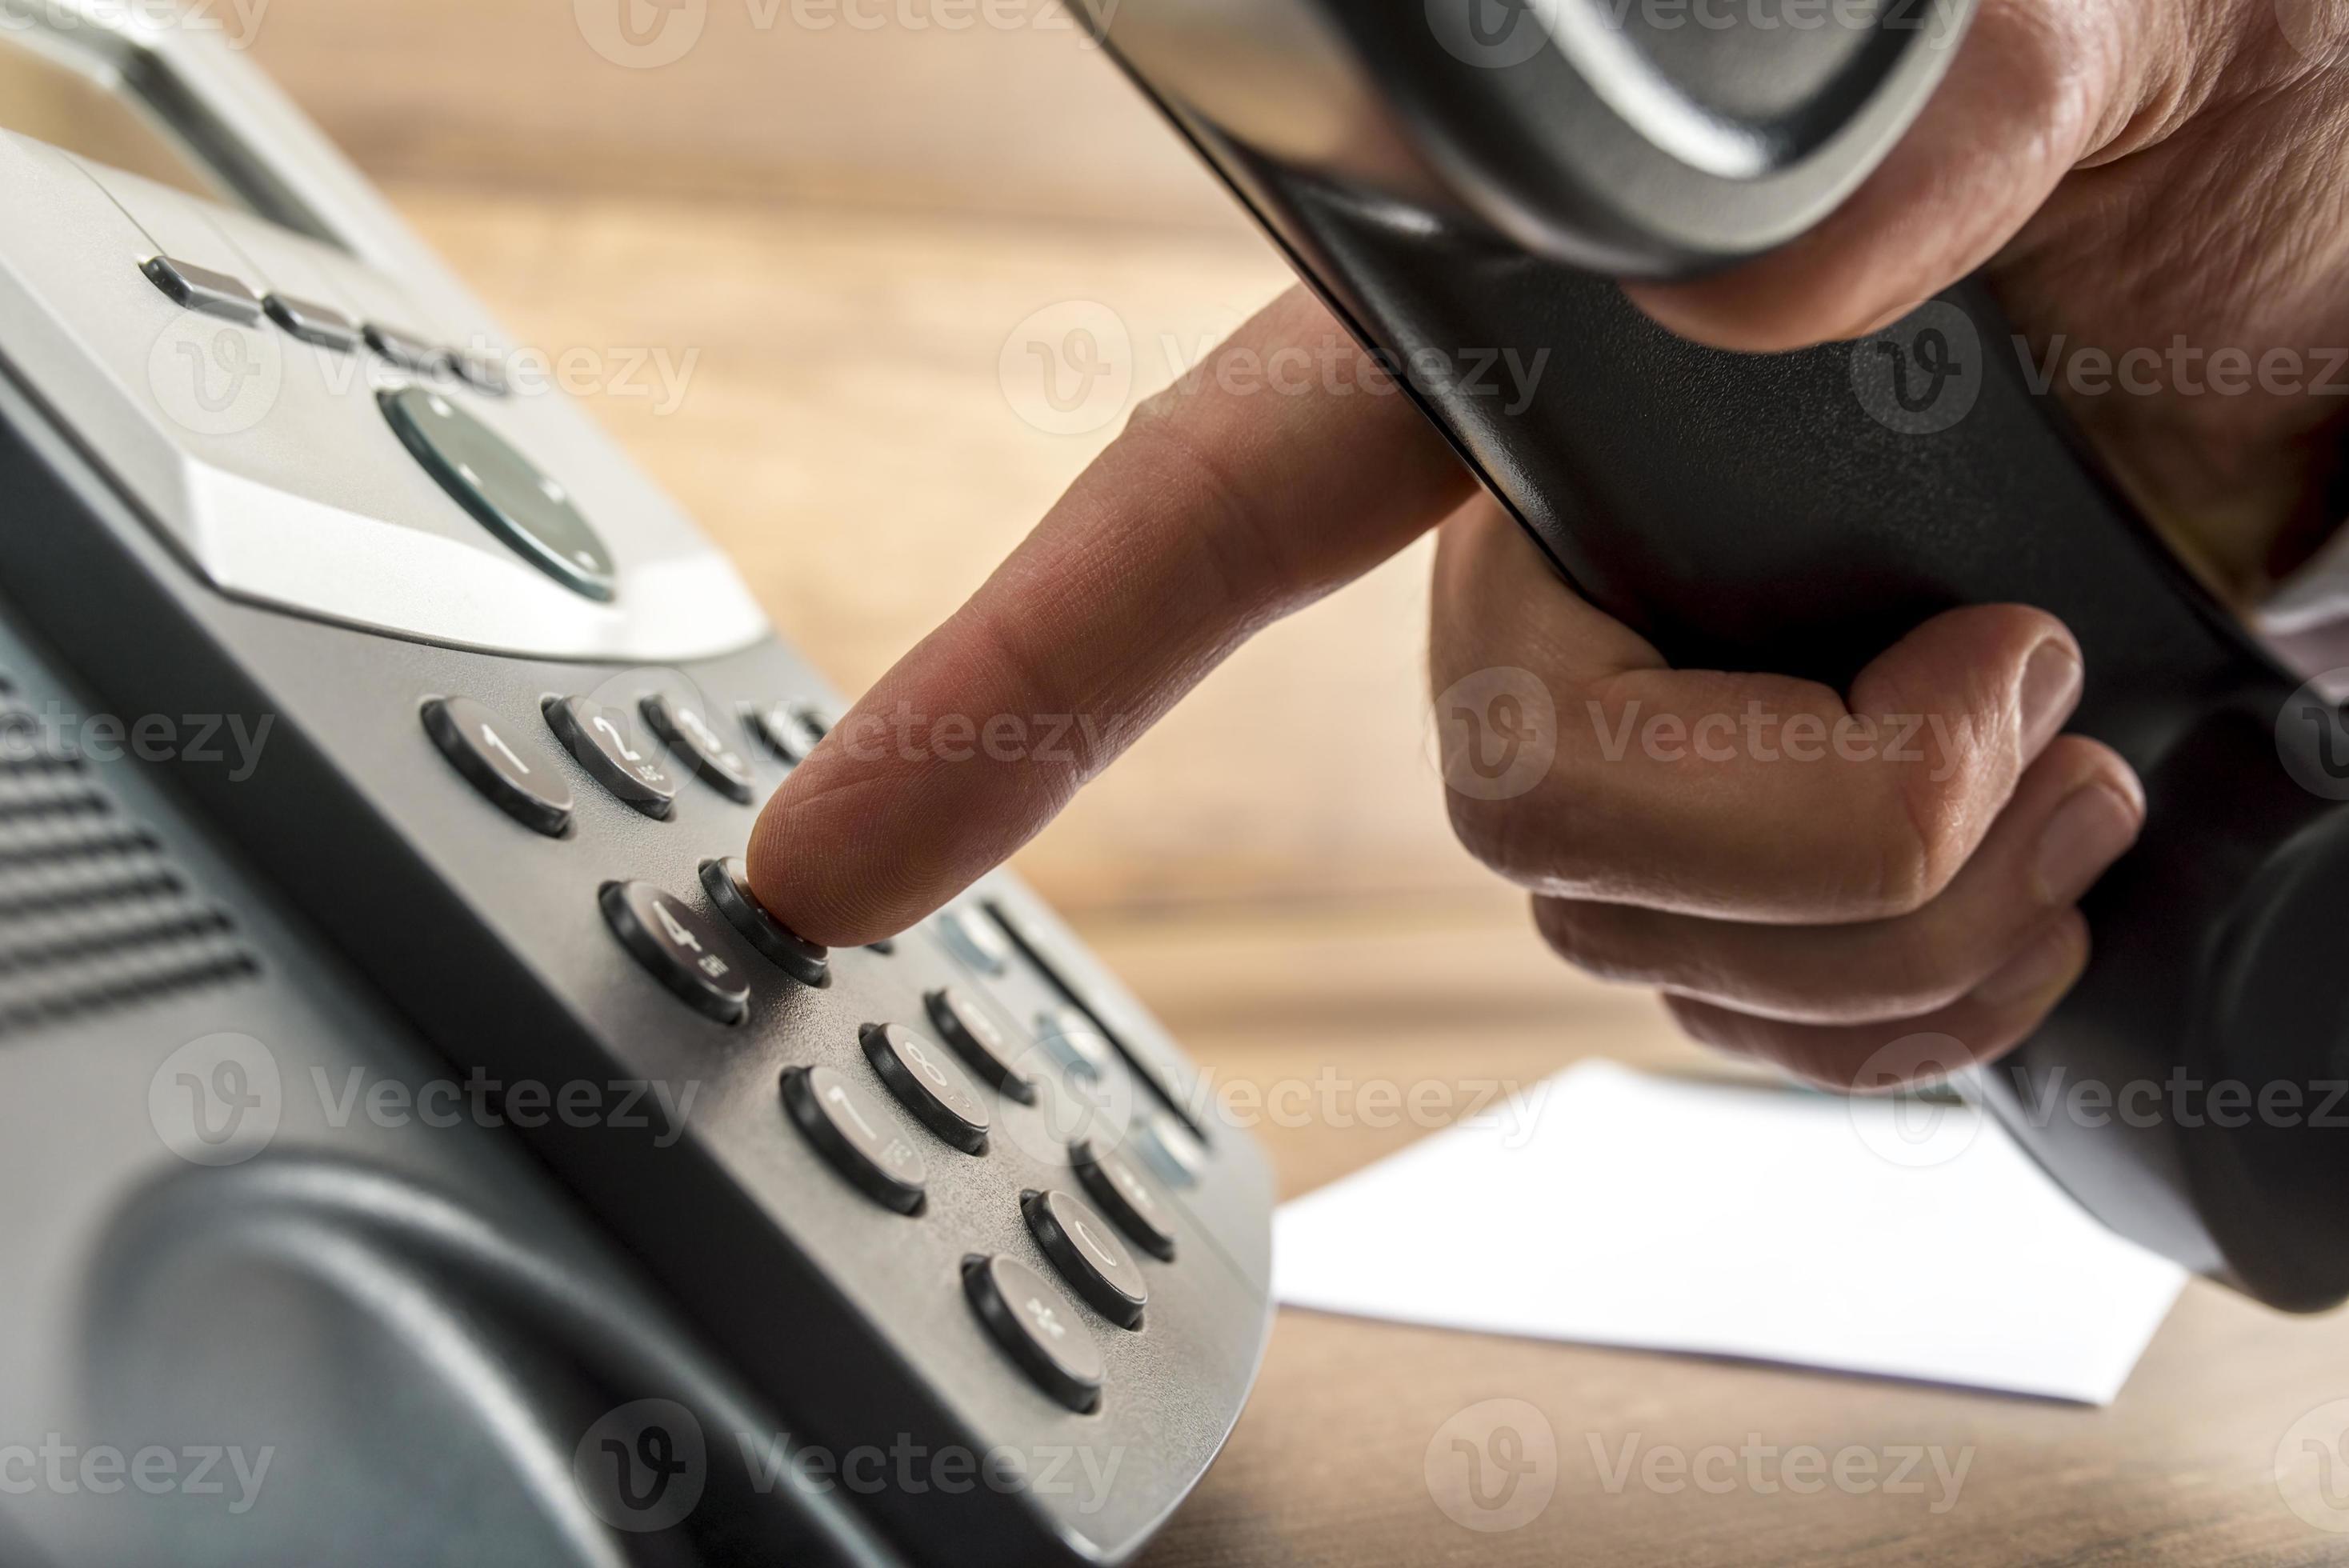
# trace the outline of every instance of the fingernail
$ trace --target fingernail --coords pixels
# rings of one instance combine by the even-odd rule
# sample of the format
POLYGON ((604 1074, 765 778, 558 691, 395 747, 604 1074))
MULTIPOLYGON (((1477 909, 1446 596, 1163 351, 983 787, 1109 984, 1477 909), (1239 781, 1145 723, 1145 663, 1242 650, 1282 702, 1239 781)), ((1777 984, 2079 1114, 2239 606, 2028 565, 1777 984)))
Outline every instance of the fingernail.
POLYGON ((2110 864, 2134 842, 2142 821, 2142 801, 2132 793, 2125 796, 2113 782, 2100 779, 2079 788, 2059 806, 2041 831, 2033 873, 2039 900, 2048 906, 2067 905, 2078 900, 2110 864))
POLYGON ((2052 638, 2039 645, 2028 658, 2020 686, 2020 707, 2024 756, 2035 757, 2057 733, 2076 707, 2083 687, 2083 667, 2078 655, 2067 642, 2052 638))
POLYGON ((2083 966, 2084 954, 2075 934, 2073 922, 2067 921, 2036 941, 1982 982, 1973 991, 1973 1000, 1992 1008, 2004 1008, 2056 994, 2069 987, 2083 966))

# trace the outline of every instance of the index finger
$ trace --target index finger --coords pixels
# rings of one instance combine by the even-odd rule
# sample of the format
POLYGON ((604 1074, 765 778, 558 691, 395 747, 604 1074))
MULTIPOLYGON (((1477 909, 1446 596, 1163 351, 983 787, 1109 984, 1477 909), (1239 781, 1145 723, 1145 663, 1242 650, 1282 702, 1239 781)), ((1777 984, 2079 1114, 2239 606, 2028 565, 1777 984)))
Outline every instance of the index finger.
POLYGON ((1443 439, 1317 301, 1292 288, 1244 325, 1200 372, 1138 408, 1127 427, 978 592, 875 684, 768 801, 750 840, 749 878, 768 910, 811 942, 858 945, 905 930, 1027 842, 1088 782, 1253 632, 1357 577, 1424 531, 1465 499, 1471 481, 1443 439), (1061 732, 1056 747, 1033 744, 1047 726, 1061 732))

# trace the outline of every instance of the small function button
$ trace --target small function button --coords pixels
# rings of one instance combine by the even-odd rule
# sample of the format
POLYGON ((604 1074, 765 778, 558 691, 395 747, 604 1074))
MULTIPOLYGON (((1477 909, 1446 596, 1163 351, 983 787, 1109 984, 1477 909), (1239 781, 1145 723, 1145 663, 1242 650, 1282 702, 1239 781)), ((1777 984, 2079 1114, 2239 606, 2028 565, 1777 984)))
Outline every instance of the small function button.
POLYGON ((828 1066, 787 1068, 781 1078, 781 1093, 788 1113, 802 1131, 847 1180, 877 1202, 902 1213, 914 1214, 923 1206, 927 1171, 920 1155, 880 1099, 828 1066))
POLYGON ((749 886, 746 868, 740 859, 706 860, 699 869, 700 880, 713 904, 743 938, 762 955, 803 984, 819 986, 829 983, 829 948, 802 939, 767 913, 749 886))
POLYGON ((1019 1070, 1017 1053, 1001 1026, 969 995, 952 985, 928 992, 925 1004, 933 1026, 975 1071, 1000 1092, 1023 1104, 1035 1102, 1036 1086, 1019 1070))
POLYGON ((948 908, 937 917, 937 926, 951 951, 983 975, 999 977, 1008 971, 1012 953, 1009 941, 994 922, 973 908, 948 908))
POLYGON ((693 772, 709 786, 740 804, 753 803, 755 777, 748 759, 720 734, 712 721, 698 707, 661 693, 645 698, 640 707, 646 722, 661 740, 685 759, 693 772))
POLYGON ((446 374, 451 366, 448 351, 416 335, 378 323, 367 323, 362 329, 365 342, 381 358, 398 367, 421 376, 435 377, 446 374))
POLYGON ((511 395, 511 382, 501 358, 487 352, 472 351, 450 351, 450 363, 459 378, 479 391, 493 397, 503 397, 511 395))
POLYGON ((1072 1194, 1057 1191, 1023 1193, 1022 1212, 1043 1252, 1074 1290, 1110 1320, 1129 1330, 1140 1327, 1148 1293, 1138 1269, 1101 1215, 1072 1194))
POLYGON ((289 335, 303 342, 341 352, 356 352, 363 338, 358 323, 334 307, 274 291, 264 298, 264 305, 270 319, 289 335))
POLYGON ((649 816, 664 820, 671 815, 677 792, 677 782, 655 757, 624 709, 608 708, 584 696, 551 699, 543 709, 548 725, 569 753, 610 793, 649 816))
POLYGON ((152 284, 181 307, 218 316, 247 325, 258 325, 264 309, 260 296, 242 280, 225 273, 159 254, 141 263, 141 271, 152 284))
POLYGON ((943 1047, 902 1025, 866 1025, 861 1032, 862 1045, 876 1073, 892 1092, 922 1122, 945 1141, 968 1153, 979 1154, 986 1151, 991 1118, 975 1086, 943 1047))
POLYGON ((748 1016, 750 993, 744 967, 716 926, 666 892, 645 882, 614 882, 604 885, 599 896, 605 917, 617 939, 655 977, 698 1011, 723 1024, 739 1024, 748 1016))
POLYGON ((424 705, 422 716, 427 733, 450 763, 486 799, 531 829, 551 837, 562 836, 571 819, 574 801, 553 760, 503 724, 480 704, 467 697, 437 698, 424 705))
POLYGON ((1089 1196, 1106 1212, 1133 1242, 1163 1261, 1174 1261, 1176 1243, 1166 1204, 1143 1176, 1113 1151, 1100 1150, 1081 1140, 1071 1147, 1071 1166, 1089 1196))
POLYGON ((1006 1255, 968 1258, 964 1266, 965 1293, 982 1323, 1004 1350, 1045 1392, 1074 1412, 1085 1414, 1099 1408, 1105 1367, 1098 1347, 1072 1308, 1038 1272, 1006 1255))
POLYGON ((1156 1173, 1172 1186, 1187 1188, 1197 1184, 1208 1161, 1206 1149, 1185 1125, 1165 1112, 1151 1111, 1137 1118, 1133 1127, 1133 1141, 1156 1173))
POLYGON ((1040 1044, 1048 1056, 1065 1070, 1086 1075, 1097 1082, 1107 1082, 1117 1059, 1114 1050, 1096 1024, 1086 1015, 1072 1007, 1062 1006, 1045 1008, 1037 1017, 1036 1029, 1040 1044))
POLYGON ((761 742, 779 760, 793 765, 805 758, 823 737, 823 731, 812 724, 802 708, 789 704, 776 703, 754 709, 750 715, 751 727, 761 742))

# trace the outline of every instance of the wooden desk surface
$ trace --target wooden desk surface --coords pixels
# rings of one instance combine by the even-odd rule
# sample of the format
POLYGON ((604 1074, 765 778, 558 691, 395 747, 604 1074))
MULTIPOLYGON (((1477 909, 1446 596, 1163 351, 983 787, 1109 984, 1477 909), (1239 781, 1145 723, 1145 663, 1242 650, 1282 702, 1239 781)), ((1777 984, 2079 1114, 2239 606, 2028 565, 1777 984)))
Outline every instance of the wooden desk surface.
MULTIPOLYGON (((592 400, 611 430, 737 554, 783 631, 854 690, 955 603, 1108 436, 1048 437, 1011 415, 996 367, 1007 333, 1028 313, 1062 300, 1106 302, 1132 330, 1143 384, 1281 285, 1285 273, 1100 64, 1042 32, 755 28, 756 8, 708 6, 709 38, 673 68, 624 72, 589 53, 559 0, 275 0, 254 52, 393 192, 527 345, 665 347, 695 362, 675 407, 609 390, 592 400)), ((2349 1396, 2349 1316, 2287 1321, 2199 1284, 2189 1291, 2116 1405, 2106 1411, 1702 1360, 1454 1335, 1289 1313, 1279 1321, 1260 1390, 1222 1460, 1149 1556, 1149 1568, 1292 1563, 2297 1563, 2349 1561, 2349 1535, 2321 1532, 2288 1509, 2271 1473, 2279 1446, 2303 1412, 2349 1396), (1605 1479, 1623 1451, 1747 1445, 1972 1451, 1955 1504, 1935 1513, 1937 1492, 1653 1490, 1605 1479), (1501 1396, 1535 1405, 1556 1439, 1556 1496, 1522 1529, 1477 1534, 1441 1512, 1424 1477, 1429 1443, 1457 1411, 1501 1396)), ((1695 1061, 1651 1002, 1579 983, 1540 951, 1514 897, 1493 889, 1449 843, 1423 717, 1423 558, 1414 555, 1251 645, 1022 858, 1021 868, 1079 922, 1195 1053, 1220 1074, 1265 1081, 1338 1064, 1361 1077, 1533 1079, 1588 1053, 1653 1064, 1695 1061)), ((1261 1130, 1290 1195, 1402 1147, 1409 1130, 1323 1125, 1261 1130)))

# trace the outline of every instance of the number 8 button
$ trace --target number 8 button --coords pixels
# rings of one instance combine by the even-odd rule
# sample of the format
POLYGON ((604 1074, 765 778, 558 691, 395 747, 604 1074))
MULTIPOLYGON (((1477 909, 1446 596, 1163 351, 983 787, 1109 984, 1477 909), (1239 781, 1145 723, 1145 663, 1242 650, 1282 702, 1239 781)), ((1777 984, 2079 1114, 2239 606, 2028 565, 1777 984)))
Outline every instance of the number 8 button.
POLYGON ((974 1084, 943 1047, 900 1025, 866 1025, 861 1036, 865 1053, 884 1083, 912 1112, 942 1139, 968 1153, 983 1153, 986 1148, 991 1119, 974 1084))

